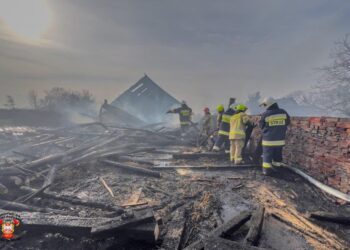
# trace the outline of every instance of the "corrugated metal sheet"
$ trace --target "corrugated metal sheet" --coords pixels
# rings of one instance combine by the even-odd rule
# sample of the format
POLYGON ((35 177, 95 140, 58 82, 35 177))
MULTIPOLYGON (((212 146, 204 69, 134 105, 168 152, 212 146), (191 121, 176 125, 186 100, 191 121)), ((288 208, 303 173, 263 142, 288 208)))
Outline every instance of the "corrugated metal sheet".
POLYGON ((148 123, 156 123, 164 121, 167 117, 165 112, 176 106, 180 105, 181 103, 164 90, 151 79, 146 75, 122 94, 110 104, 114 106, 124 110, 131 114, 148 123))

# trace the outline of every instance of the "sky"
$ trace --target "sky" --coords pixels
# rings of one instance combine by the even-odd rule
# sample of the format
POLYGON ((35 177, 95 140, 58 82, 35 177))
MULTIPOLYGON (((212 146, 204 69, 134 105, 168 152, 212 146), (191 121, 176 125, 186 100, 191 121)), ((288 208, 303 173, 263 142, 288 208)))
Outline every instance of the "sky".
POLYGON ((225 103, 231 95, 243 100, 248 94, 259 91, 265 96, 281 97, 297 90, 306 90, 316 85, 320 74, 316 69, 330 62, 329 55, 336 41, 342 39, 350 30, 350 1, 344 0, 204 0, 58 0, 0 0, 0 107, 6 100, 6 95, 12 95, 18 106, 28 106, 27 93, 33 89, 40 93, 56 86, 77 90, 86 89, 91 91, 96 98, 97 103, 102 103, 104 98, 111 101, 142 77, 145 73, 162 87, 178 99, 187 101, 196 111, 206 106, 213 108, 220 103, 225 103))

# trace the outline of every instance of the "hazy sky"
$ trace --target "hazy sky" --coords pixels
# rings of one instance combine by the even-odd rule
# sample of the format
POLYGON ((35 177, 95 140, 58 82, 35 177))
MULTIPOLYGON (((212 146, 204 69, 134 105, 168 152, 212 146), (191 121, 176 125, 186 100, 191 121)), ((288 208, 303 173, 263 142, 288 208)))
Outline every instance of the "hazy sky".
POLYGON ((134 83, 146 73, 156 82, 180 100, 184 99, 197 110, 207 105, 212 107, 232 96, 244 98, 250 93, 261 89, 263 95, 282 96, 296 90, 309 88, 317 82, 318 74, 314 69, 329 62, 328 56, 335 42, 350 32, 350 1, 328 0, 177 0, 46 0, 47 5, 43 4, 44 0, 0 0, 0 106, 4 103, 6 94, 12 94, 20 105, 26 105, 27 92, 32 89, 40 91, 56 86, 60 86, 75 89, 87 89, 93 91, 99 103, 105 98, 112 101, 117 95, 134 83))

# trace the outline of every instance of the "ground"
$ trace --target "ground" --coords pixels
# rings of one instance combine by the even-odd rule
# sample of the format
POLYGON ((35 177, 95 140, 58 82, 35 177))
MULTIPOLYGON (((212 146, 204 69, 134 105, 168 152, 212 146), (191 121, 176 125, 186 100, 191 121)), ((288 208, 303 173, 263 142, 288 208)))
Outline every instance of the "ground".
MULTIPOLYGON (((130 130, 117 130, 121 139, 108 146, 119 149, 131 144, 133 148, 149 148, 143 152, 129 154, 133 161, 123 163, 161 172, 161 178, 149 177, 126 171, 99 161, 99 155, 64 166, 57 172, 50 192, 111 205, 121 206, 137 194, 137 200, 140 205, 128 209, 152 208, 160 224, 160 236, 158 242, 154 245, 135 241, 127 242, 117 236, 105 239, 93 239, 89 237, 79 237, 49 232, 27 232, 20 240, 11 242, 0 242, 6 249, 158 249, 164 247, 163 240, 173 233, 174 239, 181 237, 179 250, 205 237, 213 230, 245 210, 253 211, 261 206, 265 207, 265 218, 258 247, 272 249, 350 249, 350 226, 312 220, 307 214, 314 211, 324 211, 350 214, 350 205, 345 204, 314 187, 295 174, 280 168, 274 177, 263 176, 259 168, 236 169, 234 168, 217 171, 201 169, 197 171, 196 166, 208 166, 227 165, 227 159, 200 158, 193 160, 174 160, 171 153, 190 152, 197 152, 198 148, 181 144, 181 140, 168 138, 162 141, 162 134, 153 132, 130 130), (139 164, 137 160, 150 161, 157 166, 189 166, 182 169, 154 169, 148 164, 139 164), (114 193, 114 198, 101 182, 101 176, 114 193), (183 227, 175 226, 183 221, 183 227)), ((2 168, 30 160, 12 152, 19 151, 25 154, 41 157, 53 152, 61 152, 85 143, 89 136, 105 136, 110 139, 111 132, 97 126, 88 130, 80 128, 67 130, 62 134, 48 130, 33 130, 17 134, 12 132, 2 133, 2 168), (75 137, 67 142, 50 143, 32 147, 31 145, 57 139, 75 137), (48 139, 47 134, 56 135, 48 139)), ((35 197, 26 204, 61 210, 73 216, 94 218, 114 216, 112 214, 100 209, 66 203, 40 197, 35 197)), ((227 238, 241 243, 249 228, 249 222, 227 238)), ((25 184, 34 188, 40 188, 43 178, 40 176, 25 184)), ((14 200, 20 195, 9 192, 5 198, 14 200)))

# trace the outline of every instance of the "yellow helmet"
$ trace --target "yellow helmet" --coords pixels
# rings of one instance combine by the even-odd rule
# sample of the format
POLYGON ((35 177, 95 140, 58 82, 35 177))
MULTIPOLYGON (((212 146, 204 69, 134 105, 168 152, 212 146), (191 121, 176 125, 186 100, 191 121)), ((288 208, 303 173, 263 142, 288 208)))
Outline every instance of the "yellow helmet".
POLYGON ((216 109, 218 112, 223 112, 224 110, 224 106, 221 104, 217 106, 216 109))
POLYGON ((248 109, 246 105, 242 104, 237 104, 239 105, 235 106, 235 110, 238 111, 243 111, 243 112, 247 110, 248 109))

